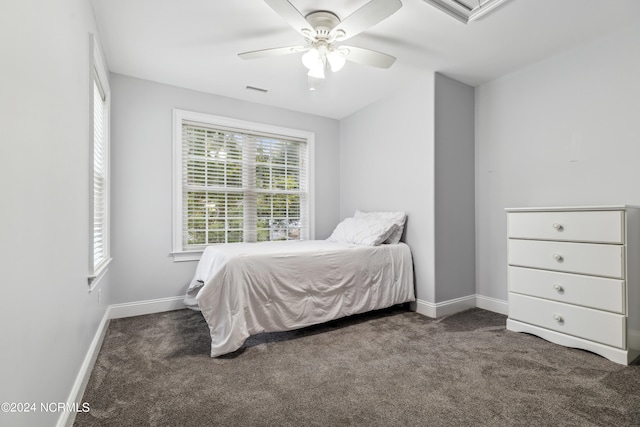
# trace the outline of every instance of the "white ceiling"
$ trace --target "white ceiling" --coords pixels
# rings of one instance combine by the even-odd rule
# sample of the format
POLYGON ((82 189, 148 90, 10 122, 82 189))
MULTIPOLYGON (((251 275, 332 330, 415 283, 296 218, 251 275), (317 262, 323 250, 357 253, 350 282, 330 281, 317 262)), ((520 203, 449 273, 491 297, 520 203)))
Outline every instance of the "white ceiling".
MULTIPOLYGON (((237 53, 268 48, 303 44, 303 38, 262 0, 91 0, 109 68, 112 72, 191 89, 338 119, 342 118, 410 83, 423 72, 437 71, 468 84, 476 86, 527 65, 633 24, 640 14, 640 0, 510 0, 486 16, 465 25, 421 0, 402 0, 403 7, 388 19, 350 39, 348 44, 380 51, 395 56, 398 61, 389 69, 376 69, 349 62, 340 72, 328 75, 325 84, 316 91, 308 91, 306 71, 300 60, 300 54, 253 60, 240 60, 237 53), (268 89, 268 94, 245 89, 246 85, 268 89)), ((331 10, 343 19, 369 0, 289 0, 304 15, 315 10, 331 10)))

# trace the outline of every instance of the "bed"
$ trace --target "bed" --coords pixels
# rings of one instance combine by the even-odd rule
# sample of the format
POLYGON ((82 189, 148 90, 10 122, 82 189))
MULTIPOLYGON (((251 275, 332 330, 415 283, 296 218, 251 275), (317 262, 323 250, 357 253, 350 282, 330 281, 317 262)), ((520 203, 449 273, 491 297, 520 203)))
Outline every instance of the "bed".
MULTIPOLYGON (((238 350, 249 336, 260 333, 292 330, 363 312, 384 308, 414 300, 413 269, 410 248, 404 243, 388 243, 363 244, 357 239, 338 237, 327 240, 264 242, 258 243, 234 243, 210 246, 204 250, 184 299, 185 305, 192 309, 201 311, 209 327, 211 339, 211 358, 238 350)), ((339 225, 332 235, 339 231, 339 225)))

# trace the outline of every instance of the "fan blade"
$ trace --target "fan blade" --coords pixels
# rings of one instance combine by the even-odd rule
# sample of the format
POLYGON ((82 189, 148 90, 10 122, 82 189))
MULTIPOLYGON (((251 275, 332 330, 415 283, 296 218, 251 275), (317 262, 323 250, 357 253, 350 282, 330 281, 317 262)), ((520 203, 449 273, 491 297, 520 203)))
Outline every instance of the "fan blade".
POLYGON ((308 48, 304 46, 288 46, 290 47, 285 47, 266 49, 254 51, 246 52, 238 54, 239 57, 243 59, 255 59, 268 57, 279 56, 290 54, 299 53, 308 50, 308 48))
POLYGON ((309 38, 313 32, 313 28, 301 13, 287 0, 265 0, 266 3, 279 15, 292 27, 306 38, 309 38))
POLYGON ((362 48, 342 45, 338 50, 345 55, 345 59, 359 64, 381 68, 388 68, 395 62, 396 58, 392 56, 379 52, 362 48))
POLYGON ((340 41, 350 38, 382 21, 390 16, 402 7, 401 0, 372 0, 363 6, 345 19, 339 24, 331 30, 331 36, 335 36, 340 41))

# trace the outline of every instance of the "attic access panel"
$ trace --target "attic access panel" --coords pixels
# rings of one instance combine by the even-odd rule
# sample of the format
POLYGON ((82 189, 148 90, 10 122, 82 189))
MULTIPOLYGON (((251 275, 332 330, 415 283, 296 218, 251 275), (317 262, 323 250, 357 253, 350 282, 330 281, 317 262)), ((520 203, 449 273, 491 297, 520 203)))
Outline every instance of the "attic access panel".
POLYGON ((429 4, 430 4, 458 20, 466 24, 486 14, 508 0, 422 0, 429 4))

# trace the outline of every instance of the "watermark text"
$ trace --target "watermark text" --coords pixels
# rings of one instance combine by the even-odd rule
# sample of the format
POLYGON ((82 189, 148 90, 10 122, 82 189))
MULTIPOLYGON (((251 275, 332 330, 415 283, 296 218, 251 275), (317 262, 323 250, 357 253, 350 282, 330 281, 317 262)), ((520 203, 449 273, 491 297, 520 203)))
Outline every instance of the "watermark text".
POLYGON ((71 403, 63 402, 3 402, 0 406, 0 412, 5 413, 22 413, 39 412, 50 413, 73 412, 79 413, 84 412, 90 412, 90 406, 88 402, 79 403, 75 402, 71 403))

